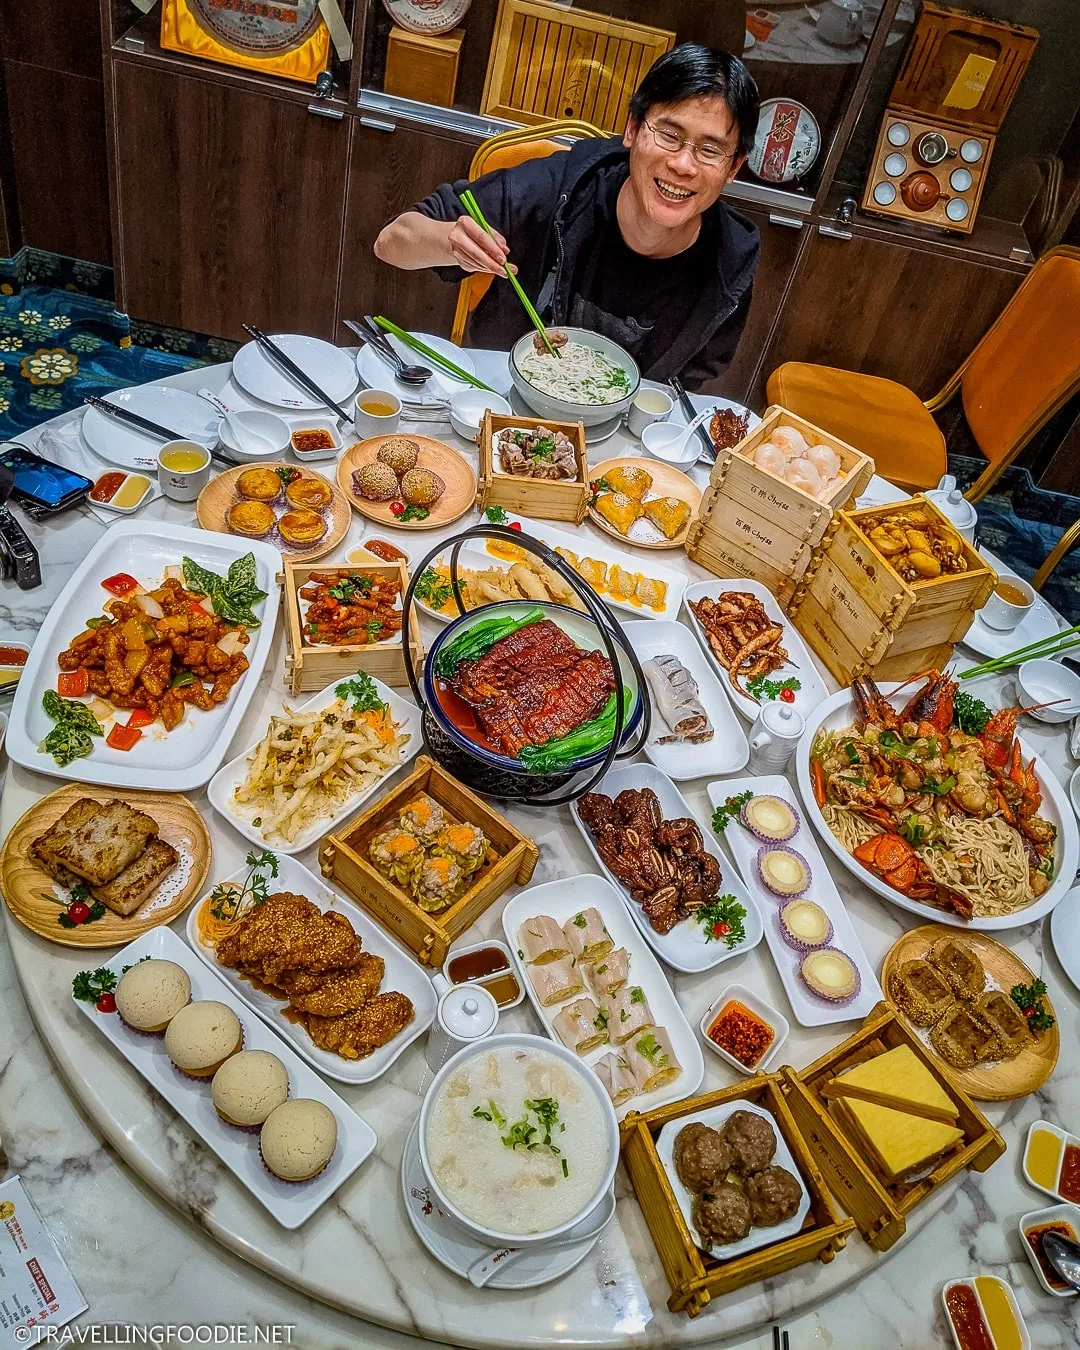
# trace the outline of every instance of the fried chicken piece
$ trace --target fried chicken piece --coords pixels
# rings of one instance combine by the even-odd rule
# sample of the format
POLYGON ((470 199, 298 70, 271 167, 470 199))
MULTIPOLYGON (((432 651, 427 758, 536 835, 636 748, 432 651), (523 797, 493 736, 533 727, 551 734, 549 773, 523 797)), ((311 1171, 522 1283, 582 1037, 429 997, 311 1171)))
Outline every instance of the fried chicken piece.
POLYGON ((313 1014, 323 1018, 339 1017, 356 1011, 376 996, 385 973, 385 964, 382 958, 362 951, 357 965, 350 970, 337 976, 313 991, 304 994, 292 989, 290 996, 292 1007, 301 1012, 313 1014))
POLYGON ((270 895, 265 902, 254 907, 217 945, 216 952, 218 959, 226 966, 261 966, 263 956, 281 948, 283 932, 295 924, 321 916, 317 906, 305 897, 286 892, 270 895))
POLYGON ((305 1019, 308 1032, 318 1047, 351 1060, 364 1058, 388 1042, 413 1020, 415 1010, 410 1000, 400 992, 390 991, 376 996, 357 1010, 341 1017, 322 1017, 310 1014, 305 1019))

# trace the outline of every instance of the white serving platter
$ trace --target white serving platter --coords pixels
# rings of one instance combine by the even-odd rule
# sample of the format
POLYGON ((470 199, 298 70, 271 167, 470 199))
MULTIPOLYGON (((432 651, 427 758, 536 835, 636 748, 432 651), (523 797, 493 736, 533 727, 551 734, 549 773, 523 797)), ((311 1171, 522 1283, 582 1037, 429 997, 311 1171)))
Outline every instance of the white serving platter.
MULTIPOLYGON (((381 1076, 410 1044, 426 1031, 434 1018, 437 998, 432 982, 410 955, 357 907, 287 854, 279 858, 279 874, 271 883, 271 893, 286 891, 305 896, 325 912, 333 910, 345 916, 361 939, 364 950, 382 958, 386 966, 380 992, 397 991, 409 997, 416 1013, 412 1022, 386 1044, 364 1059, 352 1061, 316 1046, 302 1025, 285 1019, 286 1001, 275 997, 242 978, 236 970, 219 964, 212 948, 200 942, 197 917, 203 896, 189 910, 186 932, 188 943, 199 958, 242 1002, 291 1044, 296 1053, 326 1076, 348 1084, 369 1083, 381 1076)), ((249 871, 245 865, 225 880, 242 884, 249 871)))
MULTIPOLYGON (((400 696, 380 681, 371 677, 380 697, 388 706, 393 719, 407 739, 401 750, 401 760, 362 790, 353 794, 333 813, 314 820, 289 844, 275 836, 267 837, 260 826, 253 825, 253 818, 259 815, 258 809, 234 803, 234 790, 244 782, 250 760, 262 738, 250 744, 243 752, 227 762, 214 776, 207 789, 209 801, 219 815, 245 838, 257 846, 287 855, 299 853, 349 817, 377 790, 384 786, 389 777, 413 758, 421 746, 421 715, 413 702, 400 696)), ((302 704, 289 706, 299 713, 326 709, 338 698, 333 684, 302 704)))
MULTIPOLYGON (((599 597, 611 608, 637 617, 676 621, 688 578, 673 569, 654 563, 650 557, 643 562, 612 545, 600 542, 592 536, 576 535, 553 527, 544 522, 507 513, 507 522, 521 523, 522 532, 554 549, 565 548, 579 557, 587 557, 611 566, 615 564, 667 585, 664 608, 660 610, 654 610, 637 603, 617 599, 606 593, 599 597)), ((471 541, 462 546, 459 555, 459 566, 480 570, 495 567, 509 569, 511 563, 490 553, 482 541, 471 541)), ((416 603, 428 616, 445 623, 455 616, 436 612, 425 605, 417 598, 416 603)), ((431 564, 448 565, 450 555, 448 550, 431 564)))
POLYGON ((262 541, 236 538, 162 521, 155 521, 150 531, 144 523, 124 520, 111 525, 76 569, 43 621, 15 695, 7 744, 8 756, 17 763, 51 777, 113 786, 188 792, 203 786, 215 773, 253 697, 271 649, 279 610, 277 574, 281 565, 279 552, 262 541), (256 558, 258 586, 269 595, 254 608, 262 626, 254 630, 245 651, 250 667, 235 685, 226 702, 207 713, 188 704, 183 722, 168 734, 159 722, 144 729, 142 739, 129 751, 117 751, 95 736, 92 753, 63 768, 38 747, 54 724, 41 707, 43 690, 56 688, 59 655, 85 628, 85 619, 101 612, 102 605, 113 597, 99 585, 107 577, 125 571, 149 588, 159 586, 167 566, 180 564, 184 556, 223 576, 231 562, 250 553, 256 558))
MULTIPOLYGON (((257 342, 251 340, 238 351, 232 361, 232 378, 248 394, 270 405, 290 410, 325 411, 327 407, 271 358, 265 355, 257 342)), ((299 334, 270 334, 271 340, 332 399, 340 405, 346 405, 357 389, 358 381, 351 354, 321 339, 299 334)))
MULTIPOLYGON (((701 1048, 660 965, 628 917, 615 887, 603 877, 584 874, 532 887, 515 895, 505 906, 502 919, 504 933, 515 962, 516 973, 547 1036, 561 1044, 553 1025, 556 1014, 573 999, 546 1008, 541 1004, 528 977, 526 964, 519 954, 518 931, 526 920, 544 913, 561 925, 578 912, 592 906, 599 911, 616 948, 625 947, 629 956, 629 984, 641 986, 657 1025, 666 1028, 683 1074, 661 1090, 635 1096, 615 1110, 621 1120, 629 1110, 646 1111, 691 1096, 699 1087, 705 1072, 701 1048)), ((606 1043, 582 1057, 591 1066, 616 1047, 606 1043)))
POLYGON ((829 694, 813 657, 793 623, 783 613, 773 594, 764 583, 746 577, 696 583, 687 588, 684 597, 684 609, 691 628, 732 703, 743 717, 753 723, 762 705, 743 690, 732 685, 728 672, 719 662, 711 649, 704 629, 691 607, 691 603, 706 597, 716 600, 722 592, 739 591, 751 593, 760 599, 770 620, 783 626, 781 644, 788 653, 789 658, 785 665, 769 675, 770 680, 781 681, 794 677, 801 683, 792 706, 806 718, 829 694))
POLYGON ((714 729, 712 740, 696 744, 686 742, 658 743, 658 738, 670 732, 657 707, 650 685, 646 682, 652 707, 652 730, 643 750, 650 761, 673 780, 680 781, 709 775, 734 773, 746 767, 749 755, 747 738, 717 677, 691 633, 681 623, 658 620, 624 624, 623 629, 631 646, 641 662, 660 655, 673 655, 685 666, 698 685, 699 698, 714 729))
MULTIPOLYGON (((601 871, 623 900, 635 924, 655 953, 672 968, 687 973, 709 969, 750 950, 760 942, 764 928, 763 914, 736 871, 721 852, 709 827, 696 822, 701 830, 705 847, 720 863, 722 875, 720 894, 732 894, 746 910, 744 941, 729 949, 723 940, 707 941, 704 928, 691 918, 681 921, 667 934, 658 934, 627 890, 612 874, 597 852, 592 835, 579 817, 578 802, 573 802, 570 809, 575 823, 601 871)), ((622 790, 651 788, 659 799, 664 819, 696 818, 685 799, 670 778, 654 765, 637 763, 615 767, 609 771, 594 790, 615 798, 622 790)))
POLYGON ((239 1017, 244 1029, 244 1050, 268 1050, 282 1060, 288 1073, 291 1099, 310 1098, 322 1102, 334 1113, 338 1130, 337 1148, 324 1172, 304 1183, 284 1182, 270 1173, 260 1158, 258 1133, 230 1126, 217 1115, 211 1100, 211 1079, 197 1080, 185 1077, 173 1065, 166 1052, 163 1036, 141 1034, 128 1027, 116 1013, 99 1013, 93 1004, 75 1000, 78 1008, 219 1158, 280 1226, 296 1230, 329 1199, 374 1151, 378 1138, 368 1122, 343 1101, 276 1033, 252 1016, 233 992, 212 970, 207 970, 172 930, 165 926, 152 929, 119 951, 105 965, 116 974, 146 957, 169 960, 182 967, 190 977, 193 1000, 213 999, 230 1007, 239 1017))
MULTIPOLYGON (((218 443, 219 415, 206 401, 189 392, 165 385, 148 384, 110 392, 104 396, 106 401, 176 433, 178 438, 191 440, 211 448, 218 443)), ((123 422, 91 406, 84 411, 81 427, 83 437, 93 452, 106 462, 139 471, 156 471, 158 453, 164 442, 160 437, 123 422)))
POLYGON ((728 1261, 793 1236, 799 1232, 810 1206, 810 1196, 804 1179, 772 1114, 755 1103, 743 1100, 733 1100, 669 1122, 663 1126, 656 1140, 657 1155, 664 1168, 686 1224, 701 1249, 721 1260, 728 1261), (770 1226, 753 1226, 746 1237, 734 1242, 710 1247, 701 1242, 692 1220, 693 1196, 679 1179, 673 1160, 674 1142, 681 1130, 691 1123, 700 1123, 719 1130, 731 1115, 740 1110, 763 1117, 773 1126, 777 1143, 776 1151, 770 1165, 782 1167, 796 1177, 802 1187, 802 1198, 797 1212, 782 1223, 770 1226))
MULTIPOLYGON (((407 364, 427 365, 432 371, 431 377, 421 386, 406 384, 400 381, 387 361, 382 358, 370 343, 363 343, 355 355, 356 370, 363 382, 371 388, 396 393, 404 403, 420 404, 441 399, 447 399, 471 386, 442 370, 392 335, 383 334, 391 346, 407 364)), ((467 373, 475 375, 475 364, 469 352, 440 336, 416 331, 413 336, 467 373)))
POLYGON ((1056 954, 1066 974, 1076 989, 1080 991, 1080 888, 1074 887, 1065 896, 1052 913, 1050 928, 1051 940, 1056 954))
POLYGON ((713 808, 750 789, 757 795, 774 795, 786 801, 796 811, 801 825, 795 835, 783 843, 797 850, 807 860, 813 877, 805 898, 822 906, 832 923, 835 932, 830 944, 845 952, 857 966, 861 980, 860 992, 849 1004, 835 1005, 811 993, 799 976, 800 954, 786 943, 776 922, 783 902, 764 887, 757 876, 755 860, 762 843, 736 820, 731 820, 722 835, 751 894, 765 915, 765 938, 796 1018, 802 1026, 824 1026, 865 1017, 884 996, 872 965, 865 952, 790 783, 782 776, 763 776, 709 783, 708 793, 713 808))
MULTIPOLYGON (((810 753, 814 738, 820 730, 841 730, 853 723, 855 716, 850 688, 826 698, 807 718, 805 732, 796 749, 795 762, 798 785, 807 816, 828 849, 850 873, 884 899, 929 921, 979 931, 998 931, 1022 927, 1040 920, 1053 911, 1074 884, 1080 850, 1076 820, 1066 790, 1030 746, 1018 737, 1026 762, 1034 756, 1035 772, 1044 798, 1039 813, 1057 828, 1054 877, 1046 892, 1026 907, 1009 915, 964 919, 948 911, 905 896, 863 866, 844 849, 825 822, 815 800, 810 773, 810 753)), ((902 689, 896 682, 885 682, 879 687, 898 710, 914 691, 910 683, 902 689)))

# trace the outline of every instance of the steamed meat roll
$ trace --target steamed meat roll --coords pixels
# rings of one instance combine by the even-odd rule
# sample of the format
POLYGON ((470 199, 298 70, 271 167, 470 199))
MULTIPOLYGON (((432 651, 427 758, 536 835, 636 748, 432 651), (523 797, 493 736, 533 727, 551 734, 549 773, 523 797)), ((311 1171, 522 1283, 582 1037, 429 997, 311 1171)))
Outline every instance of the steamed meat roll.
POLYGON ((531 964, 527 969, 528 977, 535 993, 542 1006, 552 1006, 576 995, 584 993, 584 984, 570 957, 565 956, 555 961, 531 964))
POLYGON ((609 1052, 596 1062, 594 1069, 604 1086, 614 1106, 619 1107, 638 1093, 637 1083, 626 1059, 623 1055, 609 1052))
POLYGON ((640 1092, 647 1093, 658 1089, 675 1080, 682 1072, 681 1066, 676 1058, 668 1031, 662 1027, 652 1027, 627 1042, 624 1052, 640 1092))
POLYGON ((571 955, 577 960, 583 962, 595 962, 612 950, 614 944, 604 925, 600 912, 593 906, 577 913, 565 922, 562 928, 571 955))
POLYGON ((569 956, 569 948, 563 931, 552 917, 545 915, 539 915, 525 921, 517 934, 522 957, 527 963, 545 964, 569 956))
POLYGON ((596 1003, 590 997, 578 998, 561 1010, 554 1019, 554 1029, 565 1046, 579 1055, 585 1054, 608 1040, 608 1031, 596 1003))
POLYGON ((700 743, 713 739, 714 731, 699 697, 699 688, 689 670, 673 655, 663 654, 642 663, 642 669, 647 678, 656 708, 670 732, 656 737, 657 745, 685 741, 700 743))
POLYGON ((593 993, 599 998, 615 994, 625 986, 628 978, 629 964, 629 955, 625 947, 612 950, 601 959, 585 967, 585 977, 593 993))
POLYGON ((653 1025, 653 1018, 643 991, 639 986, 628 986, 601 999, 601 1012, 607 1019, 608 1033, 613 1044, 623 1044, 638 1032, 653 1025))

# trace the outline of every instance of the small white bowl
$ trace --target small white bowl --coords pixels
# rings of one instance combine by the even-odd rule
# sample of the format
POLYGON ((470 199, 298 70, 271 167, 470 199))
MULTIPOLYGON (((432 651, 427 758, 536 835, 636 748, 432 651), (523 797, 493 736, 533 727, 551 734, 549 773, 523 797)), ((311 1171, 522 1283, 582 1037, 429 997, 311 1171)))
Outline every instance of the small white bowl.
POLYGON ((338 420, 334 417, 315 414, 302 420, 298 418, 295 424, 289 427, 289 447, 297 460, 301 462, 311 462, 336 459, 344 447, 345 442, 338 427, 338 420), (291 439, 298 432, 317 430, 326 431, 334 442, 331 448, 309 451, 299 450, 291 439))
POLYGON ((519 1005, 525 997, 524 983, 514 966, 509 947, 501 940, 489 939, 449 950, 442 969, 442 975, 450 985, 465 985, 480 984, 486 988, 486 982, 510 974, 517 983, 519 991, 517 998, 511 1002, 499 1005, 499 1014, 519 1005), (450 965, 457 958, 486 948, 494 948, 502 953, 507 963, 505 968, 487 975, 479 976, 464 980, 454 981, 449 972, 450 965))
POLYGON ((8 724, 8 719, 6 714, 0 713, 0 749, 2 749, 6 736, 6 732, 8 724))
MULTIPOLYGON (((152 492, 153 484, 150 478, 146 474, 140 473, 128 473, 123 476, 122 480, 109 500, 103 501, 93 498, 89 498, 95 506, 122 514, 131 514, 143 506, 152 492), (144 485, 141 495, 132 505, 122 506, 116 504, 116 500, 122 490, 131 479, 144 485)), ((99 479, 105 476, 99 474, 99 479)))
MULTIPOLYGON (((291 429, 284 419, 272 413, 254 410, 233 412, 240 425, 254 434, 263 437, 272 444, 274 454, 283 454, 290 446, 291 429)), ((242 461, 259 462, 266 460, 269 452, 262 450, 251 452, 240 448, 223 418, 219 424, 218 434, 220 442, 232 456, 242 461)))
POLYGON ((751 1076, 764 1071, 788 1037, 791 1026, 782 1014, 743 985, 733 984, 728 986, 702 1017, 700 1027, 702 1037, 711 1050, 728 1062, 731 1066, 744 1075, 751 1076), (708 1034, 708 1029, 713 1020, 726 1004, 735 1001, 740 1003, 773 1029, 774 1035, 771 1043, 757 1063, 752 1067, 747 1066, 711 1039, 708 1034))
POLYGON ((1080 713, 1080 676, 1057 660, 1040 658, 1026 662, 1017 668, 1016 679, 1020 694, 1025 704, 1031 705, 1047 703, 1057 699, 1066 698, 1070 701, 1030 712, 1032 717, 1050 724, 1067 722, 1080 713))
MULTIPOLYGON (((973 1291, 984 1321, 989 1330, 989 1320, 985 1315, 981 1298, 975 1280, 975 1276, 949 1280, 942 1288, 941 1297, 947 1322, 956 1350, 964 1350, 948 1307, 947 1294, 956 1286, 965 1285, 973 1291)), ((1031 1350, 1032 1344, 1030 1336, 1012 1288, 1004 1281, 997 1276, 980 1274, 978 1278, 982 1278, 997 1284, 1004 1295, 1014 1318, 1020 1346, 1020 1350, 1031 1350)), ((999 1342, 995 1339, 995 1347, 999 1342)))
POLYGON ((511 415, 512 409, 508 400, 499 395, 476 389, 470 388, 453 394, 450 403, 450 419, 453 429, 462 439, 475 444, 486 411, 505 416, 511 415))
POLYGON ((1075 1205, 1066 1202, 1029 1212, 1020 1218, 1018 1226, 1022 1245, 1041 1284, 1046 1292, 1057 1298, 1066 1298, 1075 1297, 1078 1291, 1072 1288, 1058 1289, 1051 1286, 1042 1269, 1031 1244, 1027 1239, 1025 1230, 1030 1228, 1057 1222, 1065 1222, 1071 1227, 1074 1233, 1080 1236, 1080 1209, 1075 1205))
POLYGON ((686 436, 686 428, 664 421, 652 423, 644 429, 640 441, 644 453, 653 459, 683 470, 692 467, 700 456, 702 447, 700 441, 695 432, 691 432, 677 452, 674 447, 681 438, 686 436))

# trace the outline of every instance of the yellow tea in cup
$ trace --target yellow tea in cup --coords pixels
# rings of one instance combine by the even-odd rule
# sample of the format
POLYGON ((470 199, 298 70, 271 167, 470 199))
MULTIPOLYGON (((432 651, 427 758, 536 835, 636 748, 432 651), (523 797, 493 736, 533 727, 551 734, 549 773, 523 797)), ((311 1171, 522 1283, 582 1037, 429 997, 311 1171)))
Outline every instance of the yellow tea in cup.
POLYGON ((392 416, 397 410, 394 405, 384 400, 376 398, 360 398, 359 407, 365 412, 374 416, 392 416))
POLYGON ((207 460, 207 452, 185 447, 179 447, 162 452, 159 462, 167 469, 176 473, 190 473, 201 469, 207 460))

